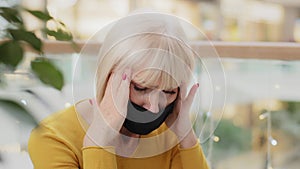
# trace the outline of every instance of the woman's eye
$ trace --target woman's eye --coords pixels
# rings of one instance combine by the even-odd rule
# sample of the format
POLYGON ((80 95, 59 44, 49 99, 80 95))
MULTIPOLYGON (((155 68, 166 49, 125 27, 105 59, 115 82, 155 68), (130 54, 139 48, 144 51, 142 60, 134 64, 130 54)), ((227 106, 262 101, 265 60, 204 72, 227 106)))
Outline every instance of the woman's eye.
POLYGON ((169 91, 163 90, 163 92, 167 94, 172 94, 170 95, 177 93, 174 91, 169 91))
POLYGON ((134 89, 137 91, 146 91, 148 89, 144 87, 139 87, 136 85, 134 85, 134 89))
MULTIPOLYGON (((133 86, 134 90, 142 92, 150 92, 148 91, 149 89, 150 88, 139 86, 141 85, 133 84, 133 86)), ((176 91, 170 90, 171 91, 167 90, 162 90, 162 92, 164 92, 166 94, 170 94, 171 95, 176 94, 176 91)))

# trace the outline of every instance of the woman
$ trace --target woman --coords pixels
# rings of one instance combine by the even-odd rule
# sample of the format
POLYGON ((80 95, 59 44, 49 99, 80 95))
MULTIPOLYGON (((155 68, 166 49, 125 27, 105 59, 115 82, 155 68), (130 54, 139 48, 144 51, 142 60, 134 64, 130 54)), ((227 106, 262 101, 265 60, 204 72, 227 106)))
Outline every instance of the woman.
POLYGON ((199 143, 192 128, 192 124, 189 118, 189 113, 199 84, 193 80, 193 73, 196 55, 185 41, 183 32, 177 18, 171 16, 153 13, 132 15, 121 19, 113 25, 104 40, 100 50, 96 81, 96 95, 94 99, 87 99, 79 102, 71 107, 61 111, 42 121, 38 128, 34 129, 29 140, 29 150, 30 156, 36 169, 80 168, 87 169, 151 169, 155 168, 164 169, 206 169, 208 166, 199 143), (187 87, 192 84, 190 88, 187 87))

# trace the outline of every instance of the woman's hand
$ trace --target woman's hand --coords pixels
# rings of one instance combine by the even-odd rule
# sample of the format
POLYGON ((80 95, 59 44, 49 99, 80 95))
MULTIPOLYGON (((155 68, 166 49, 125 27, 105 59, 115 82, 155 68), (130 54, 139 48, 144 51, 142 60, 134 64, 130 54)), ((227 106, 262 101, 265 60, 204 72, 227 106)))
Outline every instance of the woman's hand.
POLYGON ((192 127, 192 123, 189 115, 192 103, 194 99, 194 97, 199 86, 199 84, 198 83, 193 85, 189 92, 187 96, 185 96, 187 89, 187 88, 186 84, 181 85, 180 88, 180 92, 176 102, 176 105, 172 114, 170 114, 166 120, 166 124, 170 129, 172 131, 176 134, 177 138, 180 142, 181 147, 184 148, 188 148, 193 146, 196 144, 197 140, 192 127))
MULTIPOLYGON (((127 106, 129 97, 129 93, 130 79, 131 74, 130 70, 125 70, 125 72, 115 72, 110 75, 106 88, 105 93, 100 105, 95 104, 94 106, 93 119, 88 129, 84 138, 84 147, 91 146, 95 146, 104 147, 113 146, 117 151, 124 151, 122 150, 126 145, 127 151, 131 150, 128 148, 132 146, 134 139, 129 139, 131 138, 121 134, 120 131, 122 127, 127 114, 127 106)), ((118 152, 116 153, 122 153, 118 152)))

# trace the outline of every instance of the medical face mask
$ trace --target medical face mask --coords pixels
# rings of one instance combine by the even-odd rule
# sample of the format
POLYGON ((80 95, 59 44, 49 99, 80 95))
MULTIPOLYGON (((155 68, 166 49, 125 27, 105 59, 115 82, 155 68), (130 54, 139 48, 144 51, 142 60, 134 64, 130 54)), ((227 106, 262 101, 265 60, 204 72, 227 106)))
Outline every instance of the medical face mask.
POLYGON ((158 113, 154 113, 149 111, 141 106, 138 105, 130 101, 128 102, 127 111, 127 115, 123 125, 126 129, 133 133, 137 134, 144 135, 148 134, 159 127, 173 111, 175 104, 176 99, 175 101, 168 105, 165 109, 161 110, 158 113))

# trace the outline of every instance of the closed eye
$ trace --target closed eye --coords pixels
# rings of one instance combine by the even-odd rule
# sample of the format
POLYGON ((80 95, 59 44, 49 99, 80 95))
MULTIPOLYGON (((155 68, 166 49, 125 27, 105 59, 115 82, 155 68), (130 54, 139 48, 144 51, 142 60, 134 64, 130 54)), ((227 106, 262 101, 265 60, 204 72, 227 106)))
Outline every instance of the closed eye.
POLYGON ((170 95, 177 93, 174 91, 169 91, 163 90, 163 92, 167 94, 172 94, 170 95))
POLYGON ((134 85, 134 89, 137 91, 145 91, 149 88, 144 87, 140 87, 135 84, 134 85))
MULTIPOLYGON (((144 87, 143 87, 137 84, 132 82, 133 86, 133 88, 137 91, 141 91, 145 92, 150 88, 144 87)), ((164 93, 172 95, 177 93, 175 92, 177 91, 172 90, 162 90, 164 93)))

